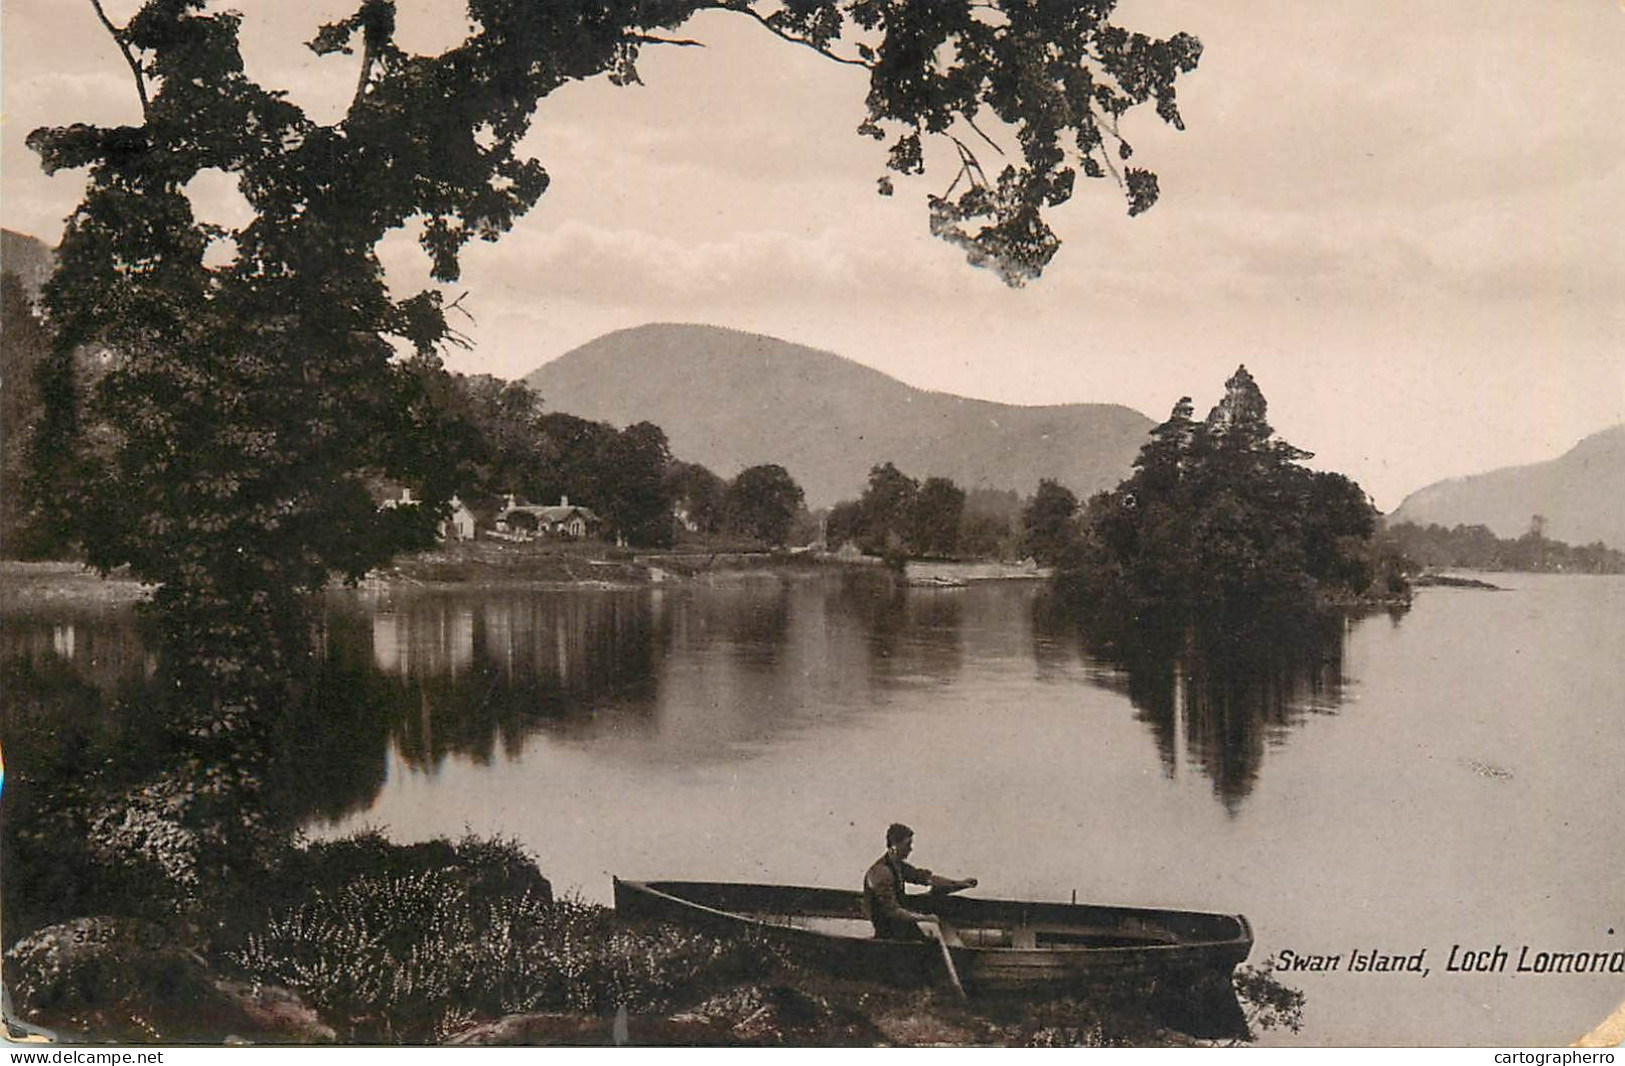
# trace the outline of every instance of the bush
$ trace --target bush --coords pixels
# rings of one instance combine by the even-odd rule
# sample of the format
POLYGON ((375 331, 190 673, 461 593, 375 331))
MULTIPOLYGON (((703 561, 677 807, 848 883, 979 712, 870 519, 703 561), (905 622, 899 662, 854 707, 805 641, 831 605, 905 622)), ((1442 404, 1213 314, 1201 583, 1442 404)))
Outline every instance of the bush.
POLYGON ((316 874, 302 901, 278 905, 223 955, 250 978, 286 986, 335 1019, 348 1020, 356 1038, 414 1042, 436 1041, 480 1018, 548 1010, 656 1012, 705 990, 767 972, 773 962, 766 950, 752 943, 725 941, 672 928, 631 929, 617 922, 610 910, 571 897, 555 901, 535 884, 511 893, 514 857, 523 855, 513 843, 468 838, 454 847, 443 842, 396 849, 373 836, 321 847, 291 861, 280 882, 295 868, 316 874), (377 848, 394 853, 391 861, 369 863, 372 872, 351 872, 377 848), (454 859, 452 865, 408 869, 433 854, 454 859))

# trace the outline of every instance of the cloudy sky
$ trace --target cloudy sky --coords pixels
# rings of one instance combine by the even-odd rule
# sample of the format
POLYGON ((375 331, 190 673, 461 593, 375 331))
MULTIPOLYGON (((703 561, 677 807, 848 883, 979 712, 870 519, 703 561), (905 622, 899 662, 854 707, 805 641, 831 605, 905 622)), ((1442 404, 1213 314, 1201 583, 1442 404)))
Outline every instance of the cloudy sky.
MULTIPOLYGON (((1163 199, 1149 214, 1130 220, 1113 185, 1090 181, 1052 220, 1066 244, 1041 281, 1014 292, 927 234, 924 196, 946 185, 947 171, 901 182, 893 199, 874 195, 883 149, 855 134, 865 88, 860 72, 779 42, 739 16, 707 15, 684 29, 708 47, 648 49, 641 65, 644 86, 571 85, 542 102, 530 143, 555 180, 539 206, 500 244, 471 248, 456 292, 468 291, 475 350, 448 354, 453 369, 518 376, 604 331, 651 321, 707 322, 753 330, 835 351, 921 387, 1015 403, 1120 402, 1160 419, 1182 393, 1205 410, 1239 361, 1259 379, 1281 435, 1359 480, 1386 510, 1430 480, 1555 457, 1587 434, 1625 419, 1625 15, 1621 0, 1347 0, 1124 0, 1118 21, 1149 33, 1194 32, 1205 44, 1200 70, 1179 82, 1187 132, 1176 134, 1151 118, 1136 130, 1137 160, 1160 173, 1163 199)), ((3 224, 54 242, 81 189, 82 173, 43 178, 22 139, 36 124, 131 121, 138 110, 128 74, 86 0, 4 0, 3 224)), ((338 116, 354 84, 354 58, 318 58, 300 47, 319 23, 347 13, 344 1, 241 0, 248 70, 327 121, 338 116)), ((404 44, 425 52, 450 44, 461 28, 454 4, 402 0, 404 44)), ((408 234, 384 253, 401 294, 426 285, 425 264, 408 234)), ((199 182, 193 197, 200 215, 233 222, 234 193, 226 182, 199 182)), ((134 0, 109 0, 117 20, 134 0)))

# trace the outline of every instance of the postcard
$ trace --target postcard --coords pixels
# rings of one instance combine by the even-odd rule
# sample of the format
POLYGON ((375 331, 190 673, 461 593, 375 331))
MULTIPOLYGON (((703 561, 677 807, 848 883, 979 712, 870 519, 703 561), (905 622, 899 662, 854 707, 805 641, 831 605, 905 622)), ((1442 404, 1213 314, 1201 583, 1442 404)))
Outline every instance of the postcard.
POLYGON ((50 1044, 1483 1047, 1616 1046, 1625 1035, 1625 736, 1617 659, 1625 641, 1625 76, 1625 10, 1615 3, 983 3, 322 0, 4 0, 4 485, 0 619, 0 914, 8 1038, 50 1044))

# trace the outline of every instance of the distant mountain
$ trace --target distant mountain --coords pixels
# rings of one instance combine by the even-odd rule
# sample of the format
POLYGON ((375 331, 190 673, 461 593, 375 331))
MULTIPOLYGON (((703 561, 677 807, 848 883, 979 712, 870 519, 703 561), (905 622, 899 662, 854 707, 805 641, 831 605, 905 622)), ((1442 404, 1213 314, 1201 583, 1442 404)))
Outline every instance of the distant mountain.
POLYGON ((6 229, 0 229, 0 270, 13 273, 18 277, 26 292, 32 297, 36 296, 54 268, 54 255, 48 246, 37 238, 6 229))
POLYGON ((984 487, 1033 493, 1040 478, 1056 478, 1083 498, 1124 478, 1153 423, 1142 414, 1117 404, 1076 404, 1034 407, 1007 405, 917 389, 841 356, 769 337, 704 325, 653 324, 606 334, 543 365, 524 380, 541 394, 548 408, 621 426, 646 419, 663 427, 678 458, 703 464, 726 478, 755 463, 783 464, 806 492, 809 506, 818 507, 860 495, 872 466, 889 460, 915 478, 946 475, 965 488, 984 487))
POLYGON ((1601 541, 1613 548, 1625 548, 1625 423, 1588 436, 1563 456, 1543 463, 1500 469, 1483 474, 1438 482, 1410 494, 1390 517, 1390 521, 1447 526, 1483 524, 1502 537, 1517 537, 1528 531, 1533 514, 1546 517, 1545 536, 1579 546, 1601 541))

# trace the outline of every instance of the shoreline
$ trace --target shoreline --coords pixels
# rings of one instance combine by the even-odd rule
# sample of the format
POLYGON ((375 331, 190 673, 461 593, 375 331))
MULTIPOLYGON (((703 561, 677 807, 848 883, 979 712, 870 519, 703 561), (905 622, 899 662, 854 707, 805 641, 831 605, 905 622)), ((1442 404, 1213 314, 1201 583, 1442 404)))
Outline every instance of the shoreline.
MULTIPOLYGON (((485 541, 459 544, 402 557, 388 567, 372 571, 351 587, 338 579, 328 585, 327 592, 352 590, 375 594, 413 589, 432 590, 503 588, 560 591, 571 589, 623 590, 695 582, 811 578, 830 573, 891 573, 899 584, 908 588, 954 590, 989 581, 1046 581, 1053 571, 1030 562, 909 560, 901 575, 887 570, 879 558, 823 552, 722 549, 701 552, 690 548, 633 551, 602 544, 511 545, 485 541)), ((88 565, 70 560, 29 561, 0 559, 0 609, 7 613, 128 607, 149 600, 154 589, 119 569, 104 576, 88 565)), ((1425 572, 1410 579, 1411 591, 1434 588, 1504 591, 1508 588, 1470 575, 1545 573, 1540 572, 1451 569, 1425 572)), ((1373 598, 1328 598, 1323 606, 1375 608, 1408 605, 1410 596, 1373 598)), ((1582 577, 1608 575, 1558 574, 1582 577)))
MULTIPOLYGON (((458 544, 401 557, 389 566, 370 572, 351 587, 336 579, 325 590, 381 593, 412 589, 628 589, 719 580, 810 578, 832 573, 888 573, 881 559, 822 552, 721 549, 702 552, 687 548, 635 552, 604 544, 514 545, 486 541, 458 544)), ((131 606, 149 600, 154 589, 119 569, 104 576, 85 564, 72 561, 28 561, 0 559, 0 604, 8 613, 131 606)), ((1034 565, 996 561, 910 561, 897 581, 913 587, 960 587, 973 582, 1048 579, 1050 571, 1034 565)))

